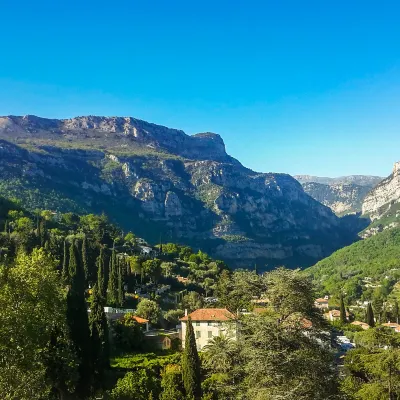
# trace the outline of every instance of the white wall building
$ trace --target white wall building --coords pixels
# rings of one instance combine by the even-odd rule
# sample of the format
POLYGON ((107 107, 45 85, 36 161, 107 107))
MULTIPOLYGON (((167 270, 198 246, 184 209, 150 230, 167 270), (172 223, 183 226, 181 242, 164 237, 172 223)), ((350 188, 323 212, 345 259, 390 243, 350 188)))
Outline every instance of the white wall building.
POLYGON ((210 339, 221 334, 228 336, 233 340, 236 340, 237 332, 237 323, 235 315, 230 312, 226 309, 218 309, 210 308, 208 309, 198 309, 182 318, 181 317, 182 329, 182 333, 181 337, 182 341, 182 347, 184 347, 186 334, 187 324, 189 317, 191 318, 197 346, 197 350, 202 350, 207 344, 210 339))

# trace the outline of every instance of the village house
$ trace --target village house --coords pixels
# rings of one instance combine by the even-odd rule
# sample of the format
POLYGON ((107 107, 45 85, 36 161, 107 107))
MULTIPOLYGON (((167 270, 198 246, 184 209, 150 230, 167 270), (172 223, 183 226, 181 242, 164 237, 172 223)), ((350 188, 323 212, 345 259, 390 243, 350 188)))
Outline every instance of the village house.
POLYGON ((188 318, 191 318, 196 340, 197 349, 200 350, 204 348, 212 338, 222 334, 227 336, 236 341, 237 331, 236 316, 226 309, 217 309, 211 308, 209 309, 198 309, 180 319, 182 326, 182 332, 181 336, 182 342, 182 348, 184 348, 188 318))
POLYGON ((328 309, 329 307, 328 300, 328 296, 323 297, 325 298, 319 298, 315 300, 314 305, 319 309, 328 309))
POLYGON ((400 333, 400 325, 396 323, 392 322, 387 322, 389 323, 384 323, 381 325, 392 329, 396 332, 399 333, 400 333))
POLYGON ((366 330, 370 328, 370 326, 366 323, 359 321, 354 321, 350 324, 354 325, 359 326, 363 329, 366 330))
MULTIPOLYGON (((332 310, 327 313, 324 314, 324 317, 330 321, 336 321, 340 320, 340 314, 341 314, 339 310, 332 310)), ((346 317, 347 319, 349 318, 349 314, 346 310, 346 317)))

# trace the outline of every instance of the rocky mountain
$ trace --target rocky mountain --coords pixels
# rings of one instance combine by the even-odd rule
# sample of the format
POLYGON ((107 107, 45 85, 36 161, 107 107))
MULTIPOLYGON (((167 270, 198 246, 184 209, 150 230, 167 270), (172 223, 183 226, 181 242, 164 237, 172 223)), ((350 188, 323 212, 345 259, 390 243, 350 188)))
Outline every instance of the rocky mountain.
POLYGON ((238 266, 260 265, 309 265, 354 240, 354 236, 329 209, 306 194, 299 183, 289 175, 276 173, 258 173, 248 169, 226 153, 224 143, 220 136, 212 133, 204 133, 190 136, 179 130, 171 129, 132 118, 88 116, 62 120, 48 119, 31 116, 19 117, 11 116, 0 118, 0 195, 17 198, 29 209, 44 208, 56 211, 93 212, 104 212, 126 230, 131 229, 152 242, 173 240, 203 248, 211 254, 238 266))
POLYGON ((372 188, 371 186, 363 186, 352 184, 324 184, 312 182, 302 183, 303 188, 305 192, 318 201, 330 208, 339 216, 351 213, 361 212, 361 210, 363 199, 372 188))
POLYGON ((333 178, 318 177, 306 175, 299 175, 295 177, 302 185, 306 193, 318 201, 332 209, 338 216, 354 213, 361 212, 362 202, 369 191, 379 182, 384 178, 373 176, 356 175, 333 178))
POLYGON ((311 182, 328 185, 352 185, 372 187, 376 186, 383 178, 382 177, 365 175, 353 175, 338 177, 337 178, 321 177, 306 175, 296 175, 295 178, 301 183, 307 183, 311 182))
POLYGON ((362 214, 369 217, 373 223, 362 233, 363 238, 372 235, 383 230, 400 225, 400 161, 394 164, 392 174, 378 184, 365 198, 362 205, 362 214))

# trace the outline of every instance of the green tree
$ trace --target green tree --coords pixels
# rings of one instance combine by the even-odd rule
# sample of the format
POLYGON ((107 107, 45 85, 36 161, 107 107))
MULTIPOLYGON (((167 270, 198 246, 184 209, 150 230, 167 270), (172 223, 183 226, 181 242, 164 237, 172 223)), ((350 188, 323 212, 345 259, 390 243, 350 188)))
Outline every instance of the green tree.
POLYGON ((70 247, 69 274, 70 272, 70 287, 67 294, 67 320, 70 332, 70 338, 74 345, 75 350, 79 360, 79 380, 77 385, 76 394, 79 396, 84 396, 88 394, 92 381, 92 374, 91 355, 90 346, 91 348, 89 325, 87 307, 85 299, 85 277, 82 265, 79 261, 78 250, 73 242, 70 247))
POLYGON ((89 260, 87 248, 87 242, 86 235, 83 239, 82 243, 82 247, 81 251, 82 255, 82 261, 85 278, 85 280, 87 283, 90 276, 89 265, 89 260))
POLYGON ((346 323, 347 321, 346 315, 346 311, 344 301, 342 293, 340 296, 340 320, 342 323, 346 323))
POLYGON ((366 313, 366 322, 370 327, 374 327, 375 325, 374 313, 372 307, 371 303, 368 303, 366 313))
POLYGON ((124 261, 122 259, 118 264, 118 306, 123 306, 124 300, 124 282, 123 265, 124 261))
POLYGON ((137 316, 147 319, 153 324, 157 324, 159 322, 161 314, 161 310, 159 305, 154 301, 147 299, 143 299, 138 304, 136 312, 137 316))
POLYGON ((111 393, 111 398, 114 400, 149 400, 151 395, 157 396, 160 391, 160 386, 159 382, 151 370, 140 369, 138 371, 126 373, 124 377, 118 380, 116 385, 111 393))
POLYGON ((107 294, 107 303, 111 306, 116 306, 118 303, 118 268, 115 250, 113 249, 110 259, 109 266, 109 276, 107 294))
POLYGON ((182 380, 182 375, 181 366, 174 364, 167 365, 162 373, 162 377, 161 382, 162 391, 160 396, 160 400, 184 400, 182 380))
POLYGON ((146 276, 150 277, 153 282, 157 283, 159 279, 161 276, 161 261, 158 259, 151 259, 143 262, 142 265, 143 271, 145 275, 146 276))
POLYGON ((185 391, 186 395, 188 399, 196 399, 196 400, 201 398, 201 385, 200 364, 193 327, 190 317, 187 322, 185 341, 185 347, 182 356, 182 378, 185 391))
POLYGON ((395 299, 393 306, 393 310, 392 312, 394 320, 395 318, 396 323, 399 323, 399 307, 397 299, 395 299))
POLYGON ((232 340, 228 335, 221 334, 218 336, 216 336, 209 340, 207 344, 203 349, 205 351, 204 355, 205 361, 205 367, 209 369, 215 373, 222 373, 226 374, 231 370, 234 362, 235 356, 235 349, 234 344, 232 340))
POLYGON ((109 366, 109 352, 108 331, 108 327, 104 309, 105 302, 96 284, 91 292, 93 292, 91 302, 91 310, 89 318, 89 323, 91 339, 92 360, 94 375, 94 382, 96 388, 102 387, 103 383, 105 369, 109 366))
POLYGON ((64 240, 63 249, 63 256, 62 273, 62 277, 65 282, 67 282, 69 277, 69 269, 68 264, 69 266, 68 250, 66 240, 64 240))
POLYGON ((67 394, 69 390, 73 390, 76 379, 76 365, 75 356, 69 345, 67 335, 66 306, 62 287, 57 269, 57 262, 42 249, 34 249, 31 255, 20 253, 17 257, 15 265, 0 265, 0 398, 5 399, 33 400, 46 398, 51 391, 56 391, 61 396, 67 394))
POLYGON ((99 256, 98 256, 96 261, 97 267, 97 287, 102 297, 105 299, 107 294, 107 290, 105 272, 105 258, 104 249, 101 245, 99 256))
POLYGON ((190 312, 203 307, 203 298, 198 292, 192 291, 191 291, 183 297, 182 302, 182 307, 190 312))

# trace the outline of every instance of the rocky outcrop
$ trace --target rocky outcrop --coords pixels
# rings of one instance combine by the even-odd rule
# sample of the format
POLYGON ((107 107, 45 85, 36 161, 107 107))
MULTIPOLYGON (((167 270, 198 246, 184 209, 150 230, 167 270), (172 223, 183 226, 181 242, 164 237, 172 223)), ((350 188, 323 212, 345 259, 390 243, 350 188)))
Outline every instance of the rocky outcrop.
POLYGON ((327 185, 353 185, 373 187, 377 185, 383 178, 378 176, 360 175, 352 175, 339 177, 335 178, 325 177, 320 177, 308 175, 296 175, 293 177, 303 184, 312 182, 327 185))
POLYGON ((362 213, 365 215, 369 215, 372 220, 381 218, 391 207, 400 202, 400 161, 394 164, 393 170, 391 175, 385 179, 366 196, 362 205, 362 213))
POLYGON ((259 266, 288 265, 298 266, 310 264, 351 242, 354 238, 332 211, 305 193, 300 183, 288 175, 275 173, 257 173, 246 168, 226 153, 221 137, 210 132, 189 136, 182 131, 159 126, 132 118, 81 117, 63 120, 49 120, 32 116, 0 118, 0 175, 2 179, 0 194, 20 198, 29 209, 44 208, 63 211, 88 212, 105 212, 125 230, 131 230, 150 241, 173 240, 202 248, 234 265, 247 266, 257 262, 259 266))
POLYGON ((352 184, 324 184, 312 182, 307 182, 302 184, 305 192, 315 199, 333 210, 338 216, 354 213, 361 212, 362 204, 363 200, 367 194, 372 188, 371 186, 364 186, 352 184))

